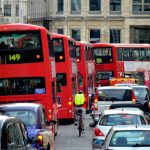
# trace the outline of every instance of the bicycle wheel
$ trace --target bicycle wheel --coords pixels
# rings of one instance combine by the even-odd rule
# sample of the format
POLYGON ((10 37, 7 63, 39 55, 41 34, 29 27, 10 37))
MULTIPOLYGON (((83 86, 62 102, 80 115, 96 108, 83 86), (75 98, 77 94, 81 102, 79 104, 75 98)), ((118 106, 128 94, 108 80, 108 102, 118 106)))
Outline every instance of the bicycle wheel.
POLYGON ((81 136, 82 130, 82 119, 80 115, 79 118, 79 124, 78 128, 79 132, 79 138, 81 136))

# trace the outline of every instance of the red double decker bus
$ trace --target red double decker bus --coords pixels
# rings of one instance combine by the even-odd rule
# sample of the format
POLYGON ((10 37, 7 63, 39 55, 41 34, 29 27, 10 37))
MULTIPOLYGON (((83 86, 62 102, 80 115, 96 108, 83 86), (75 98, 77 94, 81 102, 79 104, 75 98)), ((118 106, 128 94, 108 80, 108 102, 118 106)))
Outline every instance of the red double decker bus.
POLYGON ((78 67, 78 90, 82 90, 84 92, 86 104, 85 102, 85 107, 88 111, 89 107, 89 99, 92 93, 94 93, 95 87, 95 70, 93 54, 92 44, 82 41, 76 41, 76 47, 78 67))
POLYGON ((74 118, 74 107, 73 105, 74 101, 74 97, 77 92, 77 62, 76 57, 75 40, 65 35, 58 34, 54 33, 52 33, 53 46, 55 54, 56 68, 57 84, 59 85, 60 83, 61 87, 61 90, 57 92, 58 106, 59 104, 58 113, 58 118, 60 119, 64 119, 73 120, 74 118))
MULTIPOLYGON (((57 118, 58 106, 56 96, 56 75, 55 60, 54 53, 52 47, 51 35, 44 27, 26 24, 5 24, 0 26, 0 104, 3 103, 26 102, 30 102, 41 103, 45 108, 48 119, 53 119, 57 121, 58 117, 57 118)), ((57 132, 57 126, 56 124, 55 135, 57 132)))
POLYGON ((132 78, 139 79, 139 83, 143 85, 147 85, 150 89, 150 45, 148 44, 117 44, 99 43, 95 43, 97 44, 93 44, 94 52, 95 63, 96 75, 96 86, 101 85, 109 85, 109 79, 115 77, 128 77, 132 78))

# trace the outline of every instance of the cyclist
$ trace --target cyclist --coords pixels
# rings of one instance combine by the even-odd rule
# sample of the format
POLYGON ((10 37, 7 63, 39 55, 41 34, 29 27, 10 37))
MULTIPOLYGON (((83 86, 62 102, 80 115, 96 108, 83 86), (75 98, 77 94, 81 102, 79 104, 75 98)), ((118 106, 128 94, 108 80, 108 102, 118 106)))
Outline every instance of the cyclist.
POLYGON ((77 125, 77 114, 79 109, 82 110, 82 122, 83 132, 81 133, 84 133, 84 125, 85 113, 86 115, 84 106, 85 100, 85 98, 83 93, 80 89, 79 93, 76 94, 75 97, 74 103, 75 107, 75 125, 77 125))

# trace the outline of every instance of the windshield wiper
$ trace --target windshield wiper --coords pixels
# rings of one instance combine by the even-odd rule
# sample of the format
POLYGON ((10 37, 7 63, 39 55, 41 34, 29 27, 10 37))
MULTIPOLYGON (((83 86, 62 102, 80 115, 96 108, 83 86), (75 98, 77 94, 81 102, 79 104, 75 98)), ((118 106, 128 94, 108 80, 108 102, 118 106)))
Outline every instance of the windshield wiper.
POLYGON ((132 145, 132 147, 145 147, 150 146, 150 144, 140 144, 136 143, 135 145, 132 145))

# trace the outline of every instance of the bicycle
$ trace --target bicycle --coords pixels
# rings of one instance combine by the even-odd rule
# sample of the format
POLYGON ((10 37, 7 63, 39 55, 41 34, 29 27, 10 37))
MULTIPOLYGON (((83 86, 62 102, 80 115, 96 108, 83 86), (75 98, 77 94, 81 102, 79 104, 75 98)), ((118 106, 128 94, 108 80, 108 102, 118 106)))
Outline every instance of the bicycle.
POLYGON ((79 109, 77 111, 77 125, 79 132, 79 137, 80 137, 83 130, 83 124, 82 111, 83 110, 79 109))

